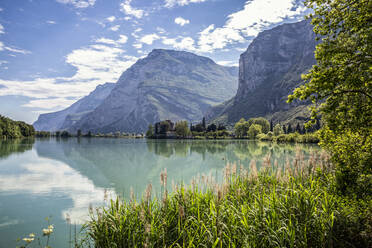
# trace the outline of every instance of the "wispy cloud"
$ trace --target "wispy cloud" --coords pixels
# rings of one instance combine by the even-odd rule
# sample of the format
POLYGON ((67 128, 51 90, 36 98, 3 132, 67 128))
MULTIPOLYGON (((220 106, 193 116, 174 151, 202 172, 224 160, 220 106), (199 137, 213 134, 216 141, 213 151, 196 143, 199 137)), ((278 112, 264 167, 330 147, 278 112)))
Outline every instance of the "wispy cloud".
POLYGON ((120 25, 116 25, 112 27, 111 26, 110 30, 115 32, 119 30, 120 29, 120 25))
POLYGON ((165 0, 165 7, 170 8, 174 7, 178 5, 179 6, 183 6, 187 5, 191 3, 199 3, 207 1, 208 0, 165 0))
POLYGON ((2 24, 0 24, 0 34, 4 34, 4 28, 2 24))
POLYGON ((111 17, 107 17, 106 20, 110 22, 114 22, 116 19, 116 17, 114 16, 109 16, 111 17))
POLYGON ((126 14, 127 15, 132 16, 139 19, 143 17, 143 16, 147 14, 144 10, 138 9, 135 8, 131 6, 131 1, 133 0, 126 0, 120 4, 120 10, 126 14))
POLYGON ((52 20, 49 20, 45 22, 48 24, 53 24, 51 25, 56 24, 56 22, 52 20))
POLYGON ((115 40, 110 39, 106 38, 101 38, 94 40, 96 43, 110 44, 109 45, 119 46, 126 43, 128 39, 128 37, 124 35, 119 35, 119 39, 115 40))
POLYGON ((217 61, 216 63, 223 66, 238 66, 239 64, 238 65, 237 61, 217 61))
POLYGON ((55 0, 58 2, 64 4, 70 4, 77 8, 86 8, 94 5, 96 1, 97 0, 55 0))
MULTIPOLYGON (((0 96, 11 95, 18 95, 33 98, 24 106, 36 108, 51 109, 52 106, 62 108, 69 106, 74 101, 70 99, 77 99, 89 93, 99 84, 107 82, 115 82, 124 71, 137 61, 136 57, 126 55, 124 50, 117 47, 113 47, 99 44, 95 44, 75 50, 66 56, 66 62, 76 68, 75 74, 70 77, 44 78, 38 78, 27 81, 5 80, 0 79, 0 85, 6 86, 0 89, 0 96)), ((119 41, 123 42, 125 38, 123 36, 115 42, 119 41)))
POLYGON ((175 18, 174 22, 179 25, 182 26, 183 26, 190 23, 190 21, 181 17, 176 17, 178 18, 175 18))
POLYGON ((4 51, 6 50, 14 53, 29 54, 32 52, 23 49, 12 47, 4 45, 4 43, 0 41, 0 51, 4 51))

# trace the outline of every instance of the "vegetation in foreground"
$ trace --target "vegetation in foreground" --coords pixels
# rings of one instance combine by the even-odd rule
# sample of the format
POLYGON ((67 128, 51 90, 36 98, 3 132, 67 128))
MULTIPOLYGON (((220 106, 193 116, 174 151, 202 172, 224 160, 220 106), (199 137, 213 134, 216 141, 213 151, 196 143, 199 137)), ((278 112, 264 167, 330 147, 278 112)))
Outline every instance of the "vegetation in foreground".
POLYGON ((337 194, 332 165, 324 155, 313 155, 306 163, 299 152, 291 165, 287 162, 285 166, 280 166, 267 157, 259 173, 253 160, 248 171, 242 167, 238 169, 236 165, 226 165, 223 183, 219 184, 211 177, 206 176, 192 181, 191 186, 175 186, 171 195, 167 191, 167 172, 162 172, 160 176, 163 189, 160 197, 151 200, 152 188, 150 184, 141 201, 137 202, 134 197, 129 201, 113 200, 108 208, 99 208, 95 212, 91 211, 91 221, 85 224, 85 232, 95 247, 372 247, 372 202, 371 197, 361 200, 356 200, 352 197, 346 198, 337 194))

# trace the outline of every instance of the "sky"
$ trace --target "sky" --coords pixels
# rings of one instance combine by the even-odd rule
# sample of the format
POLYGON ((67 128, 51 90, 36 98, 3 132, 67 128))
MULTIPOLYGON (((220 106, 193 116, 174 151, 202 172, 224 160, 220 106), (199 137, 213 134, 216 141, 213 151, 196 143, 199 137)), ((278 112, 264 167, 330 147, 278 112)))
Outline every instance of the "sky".
POLYGON ((252 40, 262 31, 284 23, 300 21, 309 11, 303 5, 301 0, 0 0, 0 115, 32 123, 38 118, 39 114, 61 110, 69 106, 82 97, 89 94, 97 85, 109 82, 116 82, 122 73, 139 59, 144 57, 153 49, 160 48, 189 51, 212 59, 218 64, 237 67, 240 54, 246 50, 252 40))

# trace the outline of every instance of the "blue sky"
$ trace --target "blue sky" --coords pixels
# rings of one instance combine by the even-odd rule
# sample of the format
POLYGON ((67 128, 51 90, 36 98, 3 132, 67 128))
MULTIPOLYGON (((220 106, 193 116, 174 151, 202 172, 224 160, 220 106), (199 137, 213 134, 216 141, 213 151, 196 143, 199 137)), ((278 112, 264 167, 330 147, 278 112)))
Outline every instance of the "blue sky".
POLYGON ((153 48, 163 48, 188 51, 211 58, 221 65, 237 65, 241 53, 246 50, 253 38, 261 31, 283 23, 302 20, 307 11, 300 0, 1 0, 0 5, 0 114, 31 123, 36 120, 39 114, 63 109, 89 93, 99 84, 116 81, 122 73, 140 58, 145 57, 153 48))

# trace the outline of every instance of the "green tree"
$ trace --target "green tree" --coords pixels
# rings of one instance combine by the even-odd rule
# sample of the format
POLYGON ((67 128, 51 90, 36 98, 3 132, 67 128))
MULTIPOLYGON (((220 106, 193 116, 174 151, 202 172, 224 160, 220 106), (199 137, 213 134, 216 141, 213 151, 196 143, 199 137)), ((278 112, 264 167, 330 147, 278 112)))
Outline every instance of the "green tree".
POLYGON ((262 128, 262 132, 266 134, 267 133, 270 131, 270 125, 269 121, 262 117, 258 117, 260 118, 252 118, 248 120, 248 125, 251 126, 253 124, 257 124, 261 126, 262 128))
POLYGON ((255 139, 258 134, 262 133, 262 126, 258 124, 252 124, 249 128, 249 129, 247 133, 248 137, 251 139, 255 139))
POLYGON ((249 129, 249 125, 247 121, 243 118, 236 123, 234 127, 235 135, 240 138, 244 137, 246 136, 249 129))
POLYGON ((179 121, 181 122, 177 122, 175 126, 175 130, 176 134, 180 137, 183 137, 184 138, 190 135, 190 130, 189 130, 187 121, 179 121))
POLYGON ((154 134, 154 128, 152 124, 149 124, 148 129, 146 133, 146 137, 152 137, 154 134))
POLYGON ((282 126, 280 124, 276 124, 273 130, 274 134, 274 136, 277 136, 284 133, 283 130, 282 126))
POLYGON ((372 193, 372 77, 372 53, 372 27, 371 23, 372 17, 372 5, 370 0, 308 0, 304 3, 315 11, 310 17, 314 26, 314 30, 321 42, 317 45, 315 55, 317 64, 302 78, 306 81, 304 85, 294 90, 293 94, 289 96, 288 101, 292 102, 296 99, 304 100, 309 99, 314 103, 311 109, 312 116, 311 124, 315 124, 319 114, 321 115, 323 123, 321 134, 321 145, 329 151, 337 168, 336 178, 339 189, 345 193, 352 191, 357 193, 361 196, 372 193))

